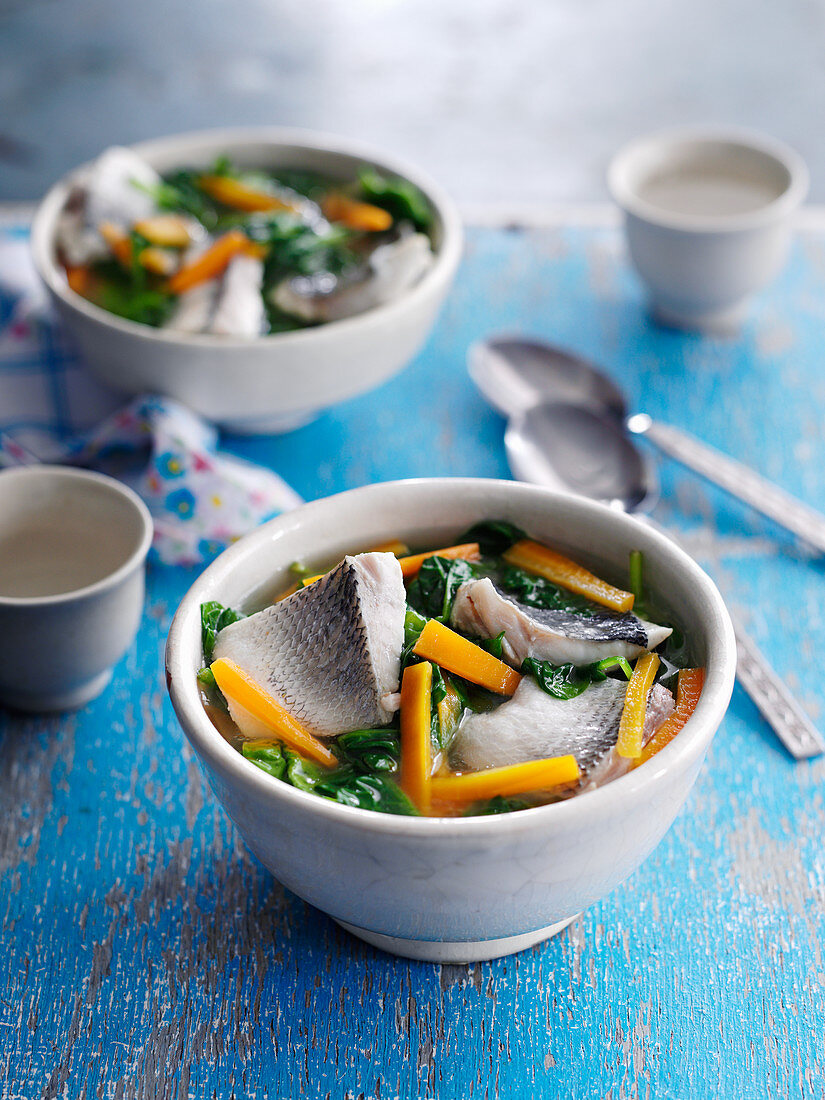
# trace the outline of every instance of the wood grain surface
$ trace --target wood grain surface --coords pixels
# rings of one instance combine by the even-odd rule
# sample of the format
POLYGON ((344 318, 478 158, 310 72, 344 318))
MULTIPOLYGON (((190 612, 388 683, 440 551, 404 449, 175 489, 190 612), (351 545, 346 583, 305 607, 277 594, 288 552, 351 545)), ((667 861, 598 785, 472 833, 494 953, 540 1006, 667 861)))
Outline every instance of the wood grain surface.
MULTIPOLYGON (((359 1097, 802 1098, 825 1095, 825 854, 825 761, 792 764, 739 688, 687 806, 655 853, 629 881, 549 943, 508 959, 466 967, 408 963, 367 948, 284 889, 246 852, 204 782, 166 698, 160 665, 169 619, 195 573, 157 568, 151 573, 143 629, 104 696, 74 716, 24 718, 0 711, 0 1097, 17 1098, 359 1097)), ((780 281, 761 298, 745 330, 732 341, 690 337, 652 327, 614 228, 572 228, 536 231, 473 230, 458 283, 430 345, 410 369, 375 393, 345 404, 300 431, 275 439, 229 440, 233 450, 277 468, 308 499, 382 478, 447 474, 506 476, 501 420, 476 397, 465 374, 464 353, 469 340, 499 329, 537 333, 578 349, 610 367, 638 407, 685 426, 825 510, 825 369, 825 233, 805 233, 780 281)), ((780 532, 665 463, 659 520, 678 527, 817 720, 823 721, 822 648, 824 569, 780 532)))

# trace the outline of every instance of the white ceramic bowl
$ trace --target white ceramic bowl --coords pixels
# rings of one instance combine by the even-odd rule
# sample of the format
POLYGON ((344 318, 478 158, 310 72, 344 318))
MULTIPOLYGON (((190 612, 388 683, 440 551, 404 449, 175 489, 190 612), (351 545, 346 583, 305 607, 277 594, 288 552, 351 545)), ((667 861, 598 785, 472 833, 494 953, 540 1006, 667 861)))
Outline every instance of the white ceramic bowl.
POLYGON ((109 476, 70 468, 37 465, 0 471, 0 632, 5 641, 0 667, 0 700, 16 708, 31 711, 73 710, 99 696, 111 679, 113 667, 131 645, 140 622, 144 598, 144 562, 152 541, 153 525, 146 505, 133 491, 109 476))
POLYGON ((771 138, 740 130, 679 129, 642 137, 619 151, 608 169, 608 185, 613 197, 624 212, 628 246, 632 260, 649 291, 654 314, 666 324, 703 331, 723 331, 736 328, 744 316, 750 297, 776 277, 786 258, 790 238, 791 216, 807 194, 808 174, 804 161, 792 150, 771 138), (686 203, 684 186, 691 187, 692 202, 686 203), (696 181, 704 190, 697 196, 696 181))
POLYGON ((168 137, 135 145, 134 149, 161 173, 183 166, 207 166, 225 152, 241 167, 301 167, 350 181, 364 163, 413 182, 425 194, 435 212, 434 241, 437 261, 416 286, 396 300, 362 314, 309 329, 264 336, 252 340, 206 335, 175 334, 119 318, 70 291, 54 248, 56 221, 72 184, 74 172, 52 187, 37 210, 32 229, 33 260, 57 311, 89 368, 108 386, 130 394, 153 392, 175 397, 205 417, 232 430, 249 433, 286 430, 312 418, 318 411, 379 385, 407 364, 424 344, 454 276, 461 252, 462 234, 459 216, 450 198, 421 172, 356 142, 295 130, 257 128, 219 130, 168 137))
POLYGON ((256 856, 284 885, 372 944, 401 955, 436 961, 470 961, 503 955, 545 939, 622 882, 656 846, 682 806, 730 700, 735 670, 735 644, 729 616, 714 583, 690 558, 663 535, 600 504, 520 483, 474 479, 428 479, 373 485, 309 504, 267 523, 220 556, 190 589, 174 617, 167 644, 167 680, 176 713, 221 803, 256 856), (617 578, 625 577, 629 550, 644 551, 646 579, 689 632, 696 660, 707 667, 707 679, 696 711, 678 737, 649 763, 612 783, 566 802, 495 817, 444 819, 398 817, 345 807, 297 790, 263 773, 229 745, 209 720, 200 701, 196 673, 202 662, 199 608, 202 601, 217 600, 231 606, 260 606, 285 585, 288 564, 297 559, 320 565, 395 536, 417 546, 443 545, 481 518, 503 518, 617 578))

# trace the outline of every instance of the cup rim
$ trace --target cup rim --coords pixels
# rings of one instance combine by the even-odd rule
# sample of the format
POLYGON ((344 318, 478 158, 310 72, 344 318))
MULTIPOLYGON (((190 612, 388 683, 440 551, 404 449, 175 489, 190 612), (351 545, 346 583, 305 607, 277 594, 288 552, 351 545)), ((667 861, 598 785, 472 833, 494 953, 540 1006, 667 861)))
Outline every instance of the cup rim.
POLYGON ((263 126, 203 129, 167 135, 125 146, 149 159, 177 149, 183 161, 190 149, 206 143, 221 151, 256 143, 277 147, 291 145, 311 151, 369 162, 414 184, 422 191, 434 209, 441 224, 442 238, 432 265, 419 281, 396 299, 377 305, 361 314, 329 321, 322 325, 278 333, 267 333, 251 338, 223 336, 207 333, 180 333, 122 318, 91 302, 70 289, 53 252, 57 221, 75 177, 92 162, 87 161, 71 170, 54 183, 37 206, 32 222, 31 246, 35 267, 48 290, 64 305, 95 322, 127 335, 166 345, 225 349, 230 352, 251 347, 301 346, 332 330, 333 335, 373 324, 375 318, 392 319, 405 311, 411 302, 417 302, 450 277, 460 259, 463 242, 461 218, 452 198, 425 172, 399 158, 354 139, 302 128, 263 126))
POLYGON ((92 482, 102 486, 109 492, 119 497, 130 505, 140 521, 141 532, 137 546, 117 568, 91 584, 64 592, 44 596, 22 597, 7 596, 0 593, 0 608, 33 608, 67 603, 101 594, 116 587, 145 560, 152 542, 154 530, 151 514, 142 499, 129 487, 109 476, 98 472, 48 464, 6 468, 0 471, 0 479, 25 478, 34 476, 57 480, 92 482))
POLYGON ((629 797, 643 798, 645 792, 665 782, 671 773, 686 771, 702 757, 728 707, 735 675, 736 649, 731 620, 716 585, 704 570, 667 536, 635 518, 578 495, 501 479, 461 478, 420 478, 376 483, 317 500, 270 520, 223 552, 194 582, 177 608, 168 634, 165 658, 166 680, 173 707, 189 742, 208 770, 217 772, 231 787, 250 788, 269 800, 289 804, 331 824, 355 830, 408 837, 474 838, 521 834, 543 824, 570 827, 614 811, 616 804, 629 797), (402 493, 420 488, 431 492, 438 485, 446 495, 467 491, 486 494, 502 487, 515 501, 542 498, 549 504, 559 502, 586 512, 610 515, 616 524, 675 559, 690 575, 708 601, 709 625, 718 630, 713 641, 717 663, 709 672, 697 710, 677 736, 652 760, 603 786, 569 800, 502 815, 459 818, 398 816, 339 804, 296 789, 265 774, 230 745, 211 722, 201 702, 194 671, 189 664, 191 638, 199 632, 200 602, 213 597, 224 579, 263 545, 294 529, 304 515, 368 500, 375 508, 402 493))
POLYGON ((687 232, 721 234, 757 228, 779 221, 799 206, 807 196, 809 185, 809 171, 802 157, 788 145, 768 135, 745 128, 688 126, 664 129, 639 136, 620 148, 611 159, 607 171, 607 186, 613 200, 624 212, 656 226, 687 232), (788 174, 788 184, 778 196, 754 210, 745 213, 713 216, 669 211, 648 202, 639 195, 631 178, 635 166, 641 157, 659 149, 697 146, 701 144, 734 147, 758 153, 771 159, 788 174))

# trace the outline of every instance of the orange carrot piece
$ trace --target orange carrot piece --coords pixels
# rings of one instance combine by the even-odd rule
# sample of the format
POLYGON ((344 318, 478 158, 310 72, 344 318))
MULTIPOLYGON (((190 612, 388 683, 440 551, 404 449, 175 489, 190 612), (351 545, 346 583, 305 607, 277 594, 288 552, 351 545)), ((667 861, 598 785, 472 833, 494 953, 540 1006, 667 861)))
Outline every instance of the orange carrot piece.
POLYGON ((617 754, 622 757, 634 759, 639 757, 642 751, 642 742, 648 695, 661 660, 656 653, 646 653, 638 659, 627 687, 616 747, 617 754))
POLYGON ((576 782, 580 777, 580 772, 575 756, 567 755, 519 764, 493 768, 477 772, 434 777, 431 782, 432 794, 434 798, 447 801, 468 802, 500 796, 506 796, 548 789, 576 782))
POLYGON ((471 561, 479 561, 481 556, 478 542, 458 545, 400 558, 399 560, 404 578, 409 579, 418 573, 424 560, 431 557, 436 556, 453 559, 459 558, 471 561))
POLYGON ((191 239, 189 229, 185 220, 178 215, 172 214, 154 216, 137 221, 133 227, 135 231, 152 244, 166 248, 184 248, 189 245, 191 239))
POLYGON ((322 203, 322 211, 328 220, 342 224, 351 229, 372 232, 384 231, 390 228, 394 222, 392 216, 387 210, 369 203, 358 201, 340 193, 330 193, 322 203))
POLYGON ((169 276, 179 264, 179 253, 163 247, 151 245, 142 250, 139 255, 139 259, 142 266, 151 273, 163 276, 169 276))
POLYGON ((213 199, 227 206, 246 212, 261 212, 277 210, 297 211, 299 208, 297 204, 252 187, 237 179, 227 176, 206 175, 198 179, 198 186, 213 199))
POLYGON ((90 297, 94 284, 94 275, 91 269, 88 265, 67 265, 65 269, 67 282, 70 289, 74 292, 86 298, 90 297))
POLYGON ((654 734, 642 750, 640 755, 634 762, 634 768, 645 762, 670 743, 681 730, 694 711, 702 690, 704 681, 704 668, 680 669, 678 676, 676 705, 674 710, 654 734))
POLYGON ((236 254, 247 251, 250 241, 240 229, 233 229, 216 240, 214 244, 194 260, 184 266, 168 280, 167 288, 170 293, 181 294, 203 282, 219 276, 236 254))
POLYGON ((110 222, 102 222, 98 227, 99 232, 119 263, 125 267, 130 267, 132 262, 132 244, 128 236, 116 225, 110 222))
POLYGON ((428 660, 414 665, 410 665, 404 670, 401 687, 400 718, 401 743, 400 786, 419 810, 426 814, 429 810, 431 797, 430 790, 432 766, 431 728, 432 666, 428 660))
POLYGON ((435 663, 453 673, 493 692, 503 695, 513 695, 522 679, 520 674, 485 650, 471 642, 434 619, 429 619, 413 649, 415 654, 435 663))
POLYGON ((219 658, 211 664, 211 670, 221 691, 244 708, 254 717, 271 729, 276 736, 291 748, 319 763, 330 767, 337 764, 337 758, 311 733, 266 691, 262 688, 243 670, 232 661, 224 658, 219 658))
POLYGON ((611 585, 596 576, 574 561, 532 540, 523 540, 516 543, 504 553, 503 558, 511 564, 541 576, 569 590, 584 596, 595 602, 618 611, 630 611, 634 603, 634 595, 611 585))
POLYGON ((397 557, 401 558, 409 554, 409 546, 397 539, 392 539, 372 547, 372 552, 387 552, 392 553, 397 557))

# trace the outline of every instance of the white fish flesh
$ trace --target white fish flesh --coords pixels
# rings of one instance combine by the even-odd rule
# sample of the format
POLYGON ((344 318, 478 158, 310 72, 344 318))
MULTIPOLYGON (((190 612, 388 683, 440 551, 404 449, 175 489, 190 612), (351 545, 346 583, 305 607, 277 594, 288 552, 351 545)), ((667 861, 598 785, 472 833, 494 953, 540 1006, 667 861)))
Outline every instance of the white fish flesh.
POLYGON ((264 330, 266 318, 264 302, 261 291, 264 268, 262 261, 251 256, 237 255, 228 265, 221 284, 214 313, 207 331, 220 335, 251 338, 259 336, 264 330))
MULTIPOLYGON (((370 553, 345 558, 334 570, 310 586, 248 618, 229 625, 218 635, 213 656, 231 659, 318 737, 331 737, 347 731, 387 724, 397 706, 406 599, 401 569, 394 554, 370 553)), ((247 736, 261 736, 259 725, 245 727, 241 711, 238 726, 247 736)))
MULTIPOLYGON (((574 699, 561 700, 547 694, 532 677, 525 676, 511 699, 487 713, 467 713, 459 728, 451 752, 451 762, 460 770, 477 770, 570 754, 575 756, 585 780, 600 783, 625 771, 631 762, 617 756, 614 751, 628 682, 610 678, 593 684, 574 699)), ((643 741, 647 741, 674 709, 674 699, 666 687, 656 683, 649 693, 643 741)))
POLYGON ((273 304, 285 313, 311 323, 327 322, 355 315, 395 299, 418 282, 434 262, 429 238, 425 234, 413 233, 378 247, 370 254, 363 276, 339 279, 327 272, 314 276, 302 276, 286 279, 277 285, 271 295, 273 304))
POLYGON ((504 630, 502 654, 507 663, 519 668, 527 656, 557 664, 585 665, 613 655, 632 659, 662 643, 673 631, 669 628, 645 621, 630 613, 621 613, 593 604, 588 612, 536 608, 519 603, 515 597, 498 589, 489 577, 465 582, 458 590, 451 615, 452 625, 465 633, 484 638, 495 638, 504 630))
POLYGON ((97 229, 102 222, 110 222, 127 231, 137 221, 157 213, 156 202, 148 191, 161 182, 159 174, 131 149, 120 147, 111 147, 101 154, 77 180, 58 222, 56 234, 58 247, 69 264, 82 264, 106 257, 110 252, 97 229))

